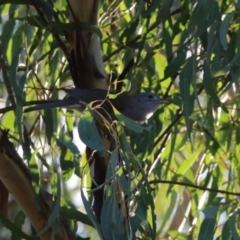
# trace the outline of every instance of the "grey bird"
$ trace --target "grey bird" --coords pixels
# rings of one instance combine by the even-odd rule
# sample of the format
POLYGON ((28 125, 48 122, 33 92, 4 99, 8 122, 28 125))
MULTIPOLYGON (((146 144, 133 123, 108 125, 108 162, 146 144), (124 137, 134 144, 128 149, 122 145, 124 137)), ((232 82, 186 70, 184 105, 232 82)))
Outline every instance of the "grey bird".
POLYGON ((169 100, 160 99, 157 94, 148 92, 129 95, 125 92, 120 94, 115 98, 106 100, 107 96, 109 92, 107 90, 95 89, 78 89, 74 88, 72 89, 68 89, 62 88, 62 90, 66 92, 68 96, 61 100, 40 101, 40 104, 32 107, 27 108, 24 112, 55 108, 59 107, 62 108, 73 109, 78 111, 83 112, 87 104, 94 102, 93 106, 100 105, 106 112, 111 114, 113 112, 111 104, 121 113, 127 117, 138 122, 144 122, 154 114, 160 104, 169 103, 169 100), (110 105, 109 100, 111 103, 110 105))

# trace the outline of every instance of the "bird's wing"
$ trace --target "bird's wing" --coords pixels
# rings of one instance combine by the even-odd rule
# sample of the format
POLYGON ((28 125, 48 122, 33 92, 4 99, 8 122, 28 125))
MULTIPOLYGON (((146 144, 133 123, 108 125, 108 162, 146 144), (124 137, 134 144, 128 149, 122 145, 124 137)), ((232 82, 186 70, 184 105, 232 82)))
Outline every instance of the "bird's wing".
POLYGON ((104 100, 106 97, 108 93, 108 91, 107 90, 97 89, 82 89, 72 88, 68 89, 66 88, 62 88, 62 90, 66 92, 68 95, 69 96, 77 100, 79 100, 86 103, 89 103, 93 101, 100 100, 104 100))

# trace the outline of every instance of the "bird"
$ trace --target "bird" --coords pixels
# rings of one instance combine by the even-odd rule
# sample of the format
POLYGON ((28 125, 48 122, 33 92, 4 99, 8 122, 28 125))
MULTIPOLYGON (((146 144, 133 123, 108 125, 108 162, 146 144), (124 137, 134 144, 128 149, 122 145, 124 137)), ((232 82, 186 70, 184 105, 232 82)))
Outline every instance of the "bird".
POLYGON ((138 93, 136 94, 130 95, 126 92, 121 93, 114 98, 107 98, 109 91, 101 89, 90 89, 64 88, 60 88, 67 93, 66 97, 60 100, 52 100, 40 101, 40 104, 28 108, 23 112, 26 112, 48 109, 60 107, 61 108, 73 109, 82 112, 85 110, 87 104, 93 102, 92 106, 101 105, 101 108, 105 110, 108 113, 113 113, 112 105, 120 112, 120 113, 133 120, 139 122, 144 122, 150 118, 155 112, 160 104, 165 104, 170 102, 165 99, 161 99, 157 94, 149 92, 138 93))

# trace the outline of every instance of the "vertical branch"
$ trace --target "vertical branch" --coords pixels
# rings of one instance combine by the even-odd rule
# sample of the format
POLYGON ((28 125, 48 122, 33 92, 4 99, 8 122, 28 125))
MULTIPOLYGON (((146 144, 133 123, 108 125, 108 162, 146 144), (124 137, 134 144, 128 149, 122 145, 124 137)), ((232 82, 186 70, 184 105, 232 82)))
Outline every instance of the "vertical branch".
MULTIPOLYGON (((104 66, 101 49, 100 41, 98 35, 94 33, 90 32, 78 32, 70 32, 67 37, 67 38, 71 45, 74 53, 74 57, 75 59, 70 62, 76 61, 75 65, 79 71, 77 75, 79 78, 74 80, 76 87, 90 88, 94 87, 95 88, 108 89, 107 75, 104 66)), ((75 22, 77 29, 78 27, 78 21, 90 23, 94 25, 97 25, 98 18, 97 14, 98 2, 97 0, 68 0, 69 7, 71 11, 70 21, 75 22)))
MULTIPOLYGON (((77 88, 91 88, 108 89, 107 75, 104 66, 99 37, 95 33, 75 31, 68 34, 67 38, 71 45, 73 53, 71 55, 71 67, 73 74, 74 72, 73 80, 77 88)), ((98 0, 68 0, 69 7, 71 12, 70 21, 74 22, 78 28, 79 21, 89 23, 93 25, 98 25, 98 0)), ((88 159, 91 159, 89 163, 93 172, 92 181, 92 190, 105 183, 107 168, 110 155, 106 153, 103 157, 101 155, 88 147, 86 151, 88 159)), ((102 120, 96 119, 96 123, 101 137, 105 145, 105 148, 110 151, 115 143, 108 128, 102 120)), ((100 222, 101 211, 104 200, 104 188, 93 191, 94 199, 93 208, 97 218, 100 222)))

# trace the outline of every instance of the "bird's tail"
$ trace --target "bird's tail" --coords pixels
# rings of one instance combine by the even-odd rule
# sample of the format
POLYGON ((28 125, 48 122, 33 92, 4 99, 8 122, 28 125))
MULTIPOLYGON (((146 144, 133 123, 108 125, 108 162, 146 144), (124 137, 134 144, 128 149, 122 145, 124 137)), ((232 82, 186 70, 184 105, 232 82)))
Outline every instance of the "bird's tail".
POLYGON ((78 105, 76 104, 76 100, 72 98, 64 98, 66 99, 49 101, 44 101, 44 103, 41 101, 40 100, 41 103, 35 106, 30 107, 25 109, 24 111, 25 113, 27 112, 41 110, 56 108, 60 107, 63 108, 74 108, 74 106, 78 105))

